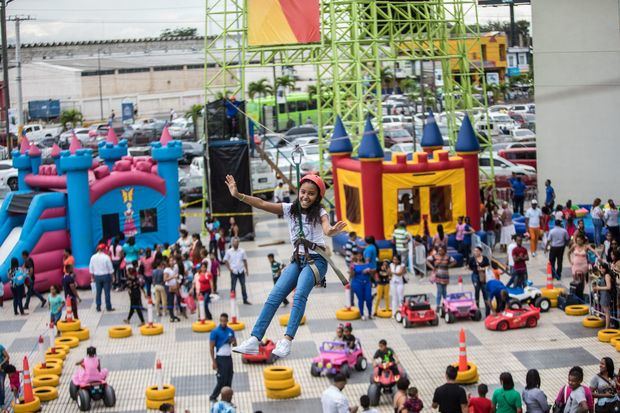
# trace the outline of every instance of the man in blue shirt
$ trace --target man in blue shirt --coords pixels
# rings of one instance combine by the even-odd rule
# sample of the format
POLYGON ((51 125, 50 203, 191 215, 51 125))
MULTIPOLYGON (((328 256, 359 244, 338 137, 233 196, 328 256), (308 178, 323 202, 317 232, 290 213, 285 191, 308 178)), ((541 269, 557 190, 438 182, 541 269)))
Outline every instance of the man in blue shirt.
POLYGON ((217 383, 210 397, 212 403, 216 401, 223 387, 232 385, 233 373, 233 366, 231 354, 232 350, 232 346, 236 346, 237 344, 234 332, 228 325, 228 314, 222 313, 220 317, 220 325, 215 328, 210 334, 210 353, 212 361, 212 368, 216 371, 217 383))
POLYGON ((521 177, 513 173, 513 177, 509 180, 513 193, 513 198, 512 196, 513 204, 513 211, 522 215, 524 214, 524 205, 526 185, 522 181, 521 177))
POLYGON ((496 301, 496 306, 493 312, 496 314, 503 312, 506 306, 509 296, 507 288, 502 282, 498 280, 493 279, 491 280, 487 280, 486 287, 488 304, 490 308, 493 308, 491 304, 494 297, 496 301))
POLYGON ((551 185, 551 182, 548 178, 545 182, 546 192, 545 202, 545 206, 551 210, 553 209, 555 202, 555 197, 556 197, 554 189, 551 185))

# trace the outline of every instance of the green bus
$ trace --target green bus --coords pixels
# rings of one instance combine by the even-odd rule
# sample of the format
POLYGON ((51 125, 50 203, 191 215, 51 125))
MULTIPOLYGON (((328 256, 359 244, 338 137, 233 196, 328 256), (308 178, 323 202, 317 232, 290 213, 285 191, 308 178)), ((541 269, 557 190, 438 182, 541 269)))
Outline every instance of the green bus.
POLYGON ((318 122, 317 100, 314 98, 310 99, 308 93, 300 92, 286 94, 286 103, 279 103, 276 112, 275 101, 275 96, 271 96, 254 99, 247 102, 246 111, 251 118, 268 128, 278 131, 286 130, 293 126, 299 126, 305 124, 309 117, 316 126, 318 122))

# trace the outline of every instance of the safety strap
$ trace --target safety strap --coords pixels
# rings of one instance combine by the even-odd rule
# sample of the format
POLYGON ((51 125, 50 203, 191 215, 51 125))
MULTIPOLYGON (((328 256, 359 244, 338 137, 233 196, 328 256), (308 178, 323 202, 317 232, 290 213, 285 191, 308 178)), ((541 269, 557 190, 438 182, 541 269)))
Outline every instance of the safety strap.
POLYGON ((331 258, 327 253, 324 247, 321 246, 304 238, 299 238, 294 242, 295 249, 291 260, 300 264, 300 254, 299 252, 300 246, 304 246, 304 257, 305 261, 311 268, 314 274, 316 286, 324 285, 325 281, 321 277, 319 272, 309 252, 313 251, 323 258, 334 271, 344 286, 350 284, 347 278, 340 270, 331 259, 331 258))

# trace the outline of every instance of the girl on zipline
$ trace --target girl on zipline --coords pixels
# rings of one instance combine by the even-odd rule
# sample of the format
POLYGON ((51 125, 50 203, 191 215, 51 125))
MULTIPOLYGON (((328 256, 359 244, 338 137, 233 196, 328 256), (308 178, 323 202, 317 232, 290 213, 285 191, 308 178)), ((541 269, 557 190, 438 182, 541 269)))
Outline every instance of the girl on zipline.
POLYGON ((316 250, 320 249, 323 254, 325 249, 325 236, 335 236, 345 228, 346 223, 341 221, 331 226, 326 210, 322 208, 321 201, 325 194, 326 187, 322 179, 316 175, 307 175, 301 178, 297 198, 293 203, 272 203, 252 196, 239 193, 234 177, 227 175, 226 180, 231 196, 253 207, 278 215, 283 215, 289 226, 290 240, 295 249, 294 260, 283 271, 268 297, 249 338, 232 350, 238 353, 247 354, 258 354, 259 344, 278 308, 285 298, 295 289, 294 301, 284 338, 277 342, 273 354, 280 358, 288 356, 291 350, 291 344, 305 311, 307 298, 314 286, 323 283, 328 263, 316 250))

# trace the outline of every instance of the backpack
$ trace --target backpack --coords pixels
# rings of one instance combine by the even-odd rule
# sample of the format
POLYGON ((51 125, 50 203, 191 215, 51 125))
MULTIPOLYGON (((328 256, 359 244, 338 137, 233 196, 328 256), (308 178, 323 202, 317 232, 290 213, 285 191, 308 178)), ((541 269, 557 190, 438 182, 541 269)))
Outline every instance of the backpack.
POLYGON ((21 286, 25 284, 27 276, 21 269, 17 269, 14 273, 12 279, 12 283, 14 287, 21 286))

